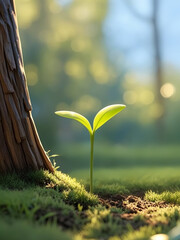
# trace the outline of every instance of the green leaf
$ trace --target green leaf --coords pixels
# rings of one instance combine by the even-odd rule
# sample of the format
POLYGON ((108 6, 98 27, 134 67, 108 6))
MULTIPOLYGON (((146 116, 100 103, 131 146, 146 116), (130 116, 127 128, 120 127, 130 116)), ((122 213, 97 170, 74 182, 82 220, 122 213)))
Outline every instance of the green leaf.
POLYGON ((85 126, 88 130, 90 133, 91 135, 92 133, 92 129, 90 124, 88 120, 83 116, 75 112, 69 111, 58 111, 54 113, 62 117, 73 119, 79 122, 85 126))
POLYGON ((123 110, 126 106, 121 104, 113 104, 115 105, 111 105, 104 108, 98 112, 94 119, 93 126, 93 132, 94 132, 99 128, 105 123, 117 114, 123 110))

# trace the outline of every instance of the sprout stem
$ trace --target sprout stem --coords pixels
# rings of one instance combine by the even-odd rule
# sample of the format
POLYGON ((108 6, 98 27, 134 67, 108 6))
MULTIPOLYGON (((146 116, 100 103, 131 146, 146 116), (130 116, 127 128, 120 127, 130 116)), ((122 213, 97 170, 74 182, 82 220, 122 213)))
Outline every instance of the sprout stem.
POLYGON ((94 146, 94 133, 92 133, 91 135, 90 133, 91 148, 91 152, 90 167, 90 193, 93 193, 93 160, 94 146))

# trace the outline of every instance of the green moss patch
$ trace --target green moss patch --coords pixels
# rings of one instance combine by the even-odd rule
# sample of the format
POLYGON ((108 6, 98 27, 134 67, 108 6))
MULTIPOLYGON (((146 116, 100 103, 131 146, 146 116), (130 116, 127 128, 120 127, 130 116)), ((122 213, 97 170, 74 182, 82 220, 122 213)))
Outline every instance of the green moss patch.
POLYGON ((5 240, 5 239, 18 240, 25 236, 28 240, 35 239, 42 240, 46 239, 81 240, 92 239, 97 240, 101 239, 108 240, 149 240, 149 237, 157 233, 168 233, 176 224, 180 219, 180 214, 179 199, 180 195, 179 191, 173 192, 168 191, 157 193, 151 191, 145 192, 143 188, 137 182, 135 190, 133 190, 127 186, 123 190, 123 186, 110 182, 106 189, 105 185, 96 186, 96 192, 98 196, 93 195, 87 192, 83 185, 71 178, 67 175, 57 171, 53 174, 46 171, 38 171, 36 172, 30 172, 22 174, 14 174, 5 176, 1 175, 0 180, 0 239, 5 240), (138 195, 133 195, 135 191, 138 195))

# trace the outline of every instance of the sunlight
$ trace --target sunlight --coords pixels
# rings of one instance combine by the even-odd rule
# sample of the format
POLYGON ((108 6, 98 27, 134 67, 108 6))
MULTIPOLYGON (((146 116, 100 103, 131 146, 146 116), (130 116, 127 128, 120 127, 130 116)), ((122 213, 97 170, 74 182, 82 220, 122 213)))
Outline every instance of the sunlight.
POLYGON ((92 112, 94 109, 97 110, 101 107, 101 105, 100 101, 96 98, 92 96, 88 95, 84 95, 74 103, 74 107, 76 111, 85 112, 83 113, 92 112))
POLYGON ((180 133, 179 129, 180 109, 180 64, 179 49, 180 29, 178 25, 180 21, 180 1, 129 0, 0 0, 0 240, 25 240, 60 240, 180 240, 180 133))
POLYGON ((85 72, 84 66, 81 61, 77 60, 71 60, 67 62, 65 68, 67 74, 74 77, 79 80, 83 78, 85 78, 86 73, 85 72))
POLYGON ((95 81, 99 84, 105 84, 109 82, 109 73, 107 68, 103 62, 99 60, 95 60, 97 61, 93 61, 90 66, 90 70, 95 79, 95 81))
POLYGON ((167 235, 163 234, 157 234, 153 236, 149 239, 152 240, 169 240, 169 237, 167 235))
POLYGON ((144 90, 140 92, 142 93, 139 94, 139 98, 140 102, 144 104, 144 105, 148 105, 152 103, 154 100, 154 95, 152 91, 148 90, 144 90))
POLYGON ((24 29, 28 28, 31 24, 32 22, 36 20, 39 14, 37 6, 35 2, 36 1, 32 1, 28 0, 24 1, 20 0, 22 1, 17 1, 18 14, 18 18, 19 24, 22 29, 24 29))
POLYGON ((90 21, 95 16, 96 10, 94 6, 94 5, 89 4, 85 4, 81 3, 82 4, 79 4, 74 8, 71 10, 72 16, 76 19, 80 21, 90 21))
POLYGON ((160 93, 161 91, 161 95, 165 98, 168 98, 172 97, 175 93, 175 86, 173 84, 169 83, 165 83, 161 88, 160 93))

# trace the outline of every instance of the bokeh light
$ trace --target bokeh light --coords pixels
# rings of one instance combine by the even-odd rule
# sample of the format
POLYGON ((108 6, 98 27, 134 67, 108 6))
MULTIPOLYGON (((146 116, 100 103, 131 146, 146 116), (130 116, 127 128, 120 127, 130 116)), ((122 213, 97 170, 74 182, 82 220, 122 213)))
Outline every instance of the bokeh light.
MULTIPOLYGON (((103 131, 103 141, 115 142, 120 141, 124 144, 134 144, 137 135, 139 144, 149 142, 153 144, 157 141, 158 133, 157 122, 161 120, 164 122, 164 141, 180 142, 180 136, 171 133, 171 127, 176 134, 179 112, 178 108, 180 99, 179 94, 180 85, 179 81, 180 73, 179 68, 173 62, 167 61, 162 62, 163 83, 161 89, 157 89, 157 84, 155 76, 152 34, 149 24, 144 28, 143 21, 138 21, 130 12, 128 8, 121 8, 124 3, 120 0, 106 1, 102 0, 96 1, 89 0, 85 1, 81 0, 16 0, 17 10, 27 78, 34 109, 38 114, 35 120, 38 124, 41 132, 41 120, 45 118, 47 126, 54 126, 47 138, 42 129, 42 134, 49 149, 52 144, 51 139, 59 139, 57 132, 61 132, 61 139, 65 138, 66 133, 62 132, 61 125, 52 115, 55 110, 64 109, 78 111, 87 114, 91 118, 95 111, 106 105, 117 103, 123 103, 127 105, 126 111, 124 111, 119 121, 114 120, 111 131, 103 131), (158 93, 160 91, 162 106, 159 100, 158 93), (144 53, 148 58, 145 62, 144 53), (120 11, 123 18, 118 15, 120 11), (115 1, 117 5, 113 8, 115 1)), ((162 44, 162 61, 166 50, 162 44)), ((76 131, 77 137, 81 142, 81 134, 76 131)), ((164 34, 167 30, 164 25, 161 30, 164 34)), ((139 4, 134 2, 134 7, 140 8, 139 4)), ((165 42, 164 35, 160 39, 165 42)), ((143 2, 142 8, 147 4, 143 2)), ((164 11, 162 8, 161 18, 164 11)), ((58 145, 57 141, 53 143, 58 145)))
POLYGON ((169 240, 169 239, 168 235, 164 234, 157 234, 153 236, 149 239, 152 240, 169 240))
POLYGON ((18 12, 20 12, 19 16, 18 14, 19 20, 19 24, 22 29, 24 29, 28 28, 31 24, 31 23, 37 19, 38 19, 39 14, 35 1, 27 0, 18 0, 16 4, 17 4, 18 12))
POLYGON ((77 111, 84 113, 92 113, 90 112, 95 111, 101 107, 101 105, 100 101, 96 98, 90 95, 84 95, 78 99, 74 104, 73 108, 77 111))
POLYGON ((75 79, 80 80, 83 78, 85 78, 86 72, 85 74, 85 69, 83 63, 77 59, 78 60, 74 59, 76 60, 71 60, 66 63, 65 69, 66 73, 70 76, 75 77, 75 79))
POLYGON ((161 91, 161 95, 165 98, 169 98, 172 97, 175 93, 175 86, 171 83, 165 83, 161 88, 160 93, 161 91))
POLYGON ((142 104, 147 105, 151 104, 154 100, 154 95, 152 91, 148 90, 144 90, 140 92, 139 96, 139 100, 142 104))
POLYGON ((92 62, 90 66, 90 70, 93 76, 95 81, 100 84, 103 84, 108 83, 109 79, 108 69, 107 68, 102 61, 98 60, 96 60, 92 62))

